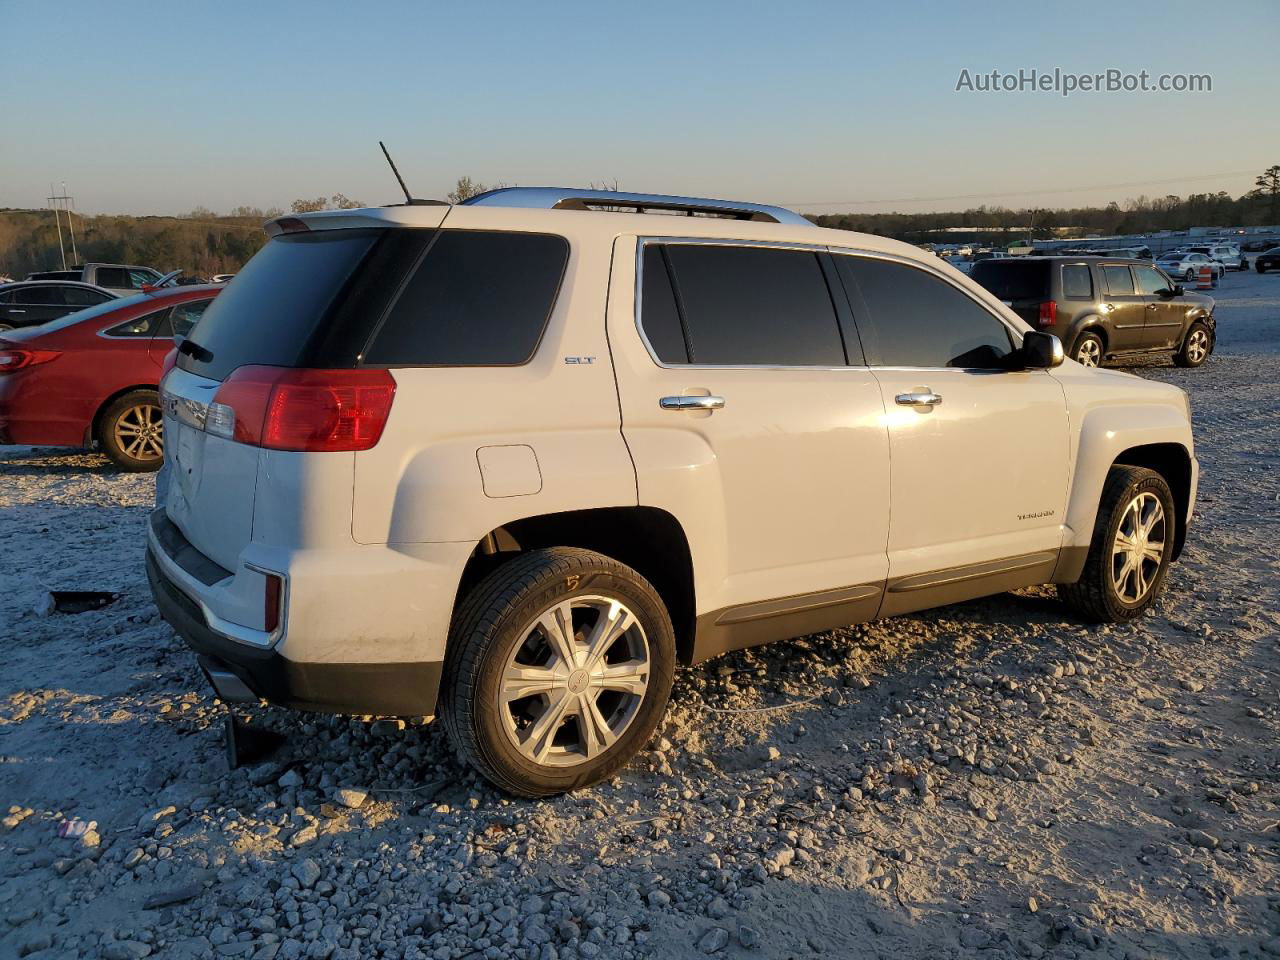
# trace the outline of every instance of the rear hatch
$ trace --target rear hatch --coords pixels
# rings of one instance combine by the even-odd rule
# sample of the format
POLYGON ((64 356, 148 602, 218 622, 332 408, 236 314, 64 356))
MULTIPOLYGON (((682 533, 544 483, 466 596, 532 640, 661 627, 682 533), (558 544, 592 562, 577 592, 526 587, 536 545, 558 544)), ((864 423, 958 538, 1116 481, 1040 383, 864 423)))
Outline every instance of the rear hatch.
MULTIPOLYGON (((354 368, 373 325, 403 272, 403 263, 434 231, 369 227, 367 217, 356 228, 308 230, 301 221, 291 221, 297 231, 273 237, 211 305, 179 349, 176 365, 162 383, 167 462, 157 484, 158 500, 192 545, 224 568, 235 571, 240 552, 255 536, 255 503, 262 479, 280 464, 272 456, 346 458, 348 475, 353 452, 279 454, 242 435, 247 422, 225 431, 228 391, 218 392, 237 370, 244 378, 245 368, 339 370, 354 368)), ((269 508, 285 513, 298 507, 288 496, 275 497, 269 508)), ((272 529, 295 529, 287 522, 272 529)), ((330 459, 325 468, 341 466, 330 459)))
POLYGON ((971 278, 980 284, 1008 306, 1022 319, 1035 328, 1039 325, 1042 304, 1053 300, 1050 261, 1011 258, 985 260, 975 264, 970 274, 971 278))

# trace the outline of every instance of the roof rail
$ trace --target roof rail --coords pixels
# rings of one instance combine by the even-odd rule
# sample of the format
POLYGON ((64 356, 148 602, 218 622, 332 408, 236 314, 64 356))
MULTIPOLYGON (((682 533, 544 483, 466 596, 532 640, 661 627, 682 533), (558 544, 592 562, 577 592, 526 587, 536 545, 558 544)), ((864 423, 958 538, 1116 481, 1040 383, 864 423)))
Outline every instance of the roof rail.
POLYGON ((812 222, 795 212, 778 206, 712 199, 554 187, 505 187, 479 194, 463 201, 465 205, 499 206, 552 209, 593 210, 621 212, 679 214, 811 226, 812 222))

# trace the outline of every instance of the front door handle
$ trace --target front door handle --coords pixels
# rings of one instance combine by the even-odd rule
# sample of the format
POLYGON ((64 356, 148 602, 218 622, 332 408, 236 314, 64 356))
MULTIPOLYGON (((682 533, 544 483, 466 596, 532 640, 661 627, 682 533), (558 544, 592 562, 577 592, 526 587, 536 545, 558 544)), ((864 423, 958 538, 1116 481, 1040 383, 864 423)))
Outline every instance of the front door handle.
POLYGON ((941 395, 934 393, 928 387, 924 391, 904 393, 896 395, 895 400, 897 404, 913 406, 922 405, 935 406, 941 403, 943 399, 941 395))
POLYGON ((723 408, 725 404, 725 397, 712 395, 682 395, 662 397, 659 401, 660 407, 665 410, 714 410, 723 408))

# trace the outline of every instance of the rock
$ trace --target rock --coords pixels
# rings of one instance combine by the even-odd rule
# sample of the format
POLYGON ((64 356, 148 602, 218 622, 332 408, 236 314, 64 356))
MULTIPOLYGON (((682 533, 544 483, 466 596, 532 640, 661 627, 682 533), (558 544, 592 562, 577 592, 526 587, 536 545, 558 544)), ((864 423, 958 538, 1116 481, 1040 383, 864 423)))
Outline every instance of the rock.
POLYGON ((773 761, 778 760, 781 756, 780 750, 772 745, 765 750, 765 759, 768 761, 773 761))
POLYGON ((277 785, 286 788, 295 788, 301 786, 304 782, 302 777, 296 770, 291 768, 278 778, 277 785))
POLYGON ((152 947, 148 944, 133 940, 112 941, 103 947, 101 956, 107 960, 140 960, 152 954, 152 947))
POLYGON ((668 906, 671 902, 671 898, 665 891, 659 890, 652 890, 646 898, 650 908, 657 909, 668 906))
POLYGON ((521 912, 527 916, 542 914, 546 908, 546 903, 542 897, 537 895, 533 895, 526 898, 521 905, 521 912))
POLYGON ((1280 937, 1273 937, 1259 944, 1262 952, 1270 955, 1280 957, 1280 937))
POLYGON ((1038 900, 1033 896, 1028 898, 1027 905, 1029 912, 1034 913, 1038 912, 1038 900))
POLYGON ((318 835, 318 828, 314 825, 307 825, 293 833, 289 840, 289 844, 294 847, 300 847, 315 840, 318 835))
POLYGON ((342 787, 333 791, 332 798, 339 804, 350 809, 359 809, 364 803, 368 796, 368 791, 361 788, 349 787, 342 787))
POLYGON ((722 919, 730 913, 730 908, 727 902, 721 897, 715 897, 708 906, 707 911, 708 915, 713 919, 722 919))
POLYGON ((153 830, 160 821, 176 813, 176 807, 172 805, 156 809, 144 814, 139 820, 137 824, 138 831, 147 832, 153 830))
POLYGON ((134 848, 123 858, 122 865, 124 869, 130 870, 137 866, 142 861, 145 856, 145 851, 141 848, 134 848))
POLYGON ((254 766, 249 769, 249 781, 255 786, 265 786, 275 781, 283 771, 283 766, 277 763, 271 762, 254 766))
POLYGON ((754 928, 743 925, 739 926, 737 934, 739 943, 746 949, 754 949, 759 945, 760 939, 758 932, 754 928))
POLYGON ((306 890, 312 888, 320 878, 322 872, 320 866, 312 859, 308 858, 294 864, 291 869, 291 873, 306 890))
POLYGON ((1198 680, 1192 679, 1185 679, 1180 682, 1181 687, 1185 690, 1194 693, 1198 693, 1204 691, 1204 684, 1198 680))
POLYGON ((26 934, 17 944, 16 952, 19 957, 23 957, 33 953, 49 949, 52 945, 52 937, 49 932, 42 930, 36 930, 26 934))
POLYGON ((1210 834, 1202 830, 1190 830, 1187 835, 1188 842, 1192 845, 1196 847, 1208 849, 1216 849, 1219 845, 1219 840, 1210 834))
POLYGON ((712 954, 723 950, 729 942, 729 933, 725 928, 715 927, 707 931, 699 941, 698 946, 703 953, 712 954))
POLYGON ((192 882, 173 887, 154 894, 145 901, 143 909, 154 909, 188 901, 199 897, 203 891, 202 884, 192 882))

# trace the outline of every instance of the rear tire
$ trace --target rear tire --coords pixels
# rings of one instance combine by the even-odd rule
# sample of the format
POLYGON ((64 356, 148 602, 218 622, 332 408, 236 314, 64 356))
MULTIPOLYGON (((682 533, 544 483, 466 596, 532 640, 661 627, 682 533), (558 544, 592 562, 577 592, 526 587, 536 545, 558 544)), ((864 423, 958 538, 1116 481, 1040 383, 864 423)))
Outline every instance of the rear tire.
POLYGON ((675 669, 675 641, 669 614, 654 588, 634 570, 606 556, 584 549, 559 547, 532 551, 504 564, 475 586, 460 606, 451 629, 440 699, 442 720, 458 754, 499 788, 526 797, 548 796, 598 783, 620 770, 647 742, 666 709, 675 669))
POLYGON ((1208 357, 1212 349, 1213 339, 1208 327, 1201 321, 1197 320, 1190 325, 1185 336, 1182 344, 1174 356, 1174 362, 1177 366, 1187 368, 1194 368, 1203 364, 1208 357))
POLYGON ((1068 607, 1089 621, 1108 623, 1129 621, 1145 613, 1159 596, 1170 563, 1177 522, 1172 493, 1163 477, 1150 469, 1116 465, 1110 469, 1104 487, 1086 563, 1077 583, 1057 585, 1058 594, 1068 607))
POLYGON ((1072 358, 1082 365, 1089 367, 1100 367, 1104 359, 1105 350, 1102 339, 1096 334, 1089 332, 1084 332, 1077 340, 1072 351, 1072 358))
POLYGON ((163 462, 163 434, 158 392, 144 389, 131 391, 116 399, 103 411, 98 424, 98 440, 104 452, 121 469, 131 472, 148 472, 158 470, 163 462))

